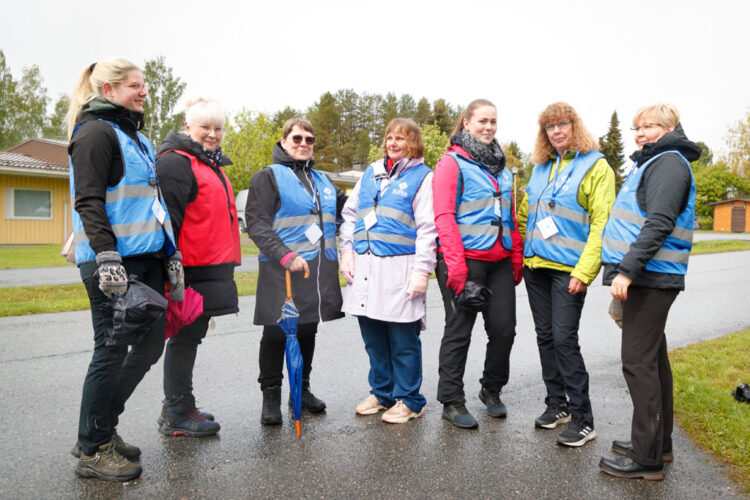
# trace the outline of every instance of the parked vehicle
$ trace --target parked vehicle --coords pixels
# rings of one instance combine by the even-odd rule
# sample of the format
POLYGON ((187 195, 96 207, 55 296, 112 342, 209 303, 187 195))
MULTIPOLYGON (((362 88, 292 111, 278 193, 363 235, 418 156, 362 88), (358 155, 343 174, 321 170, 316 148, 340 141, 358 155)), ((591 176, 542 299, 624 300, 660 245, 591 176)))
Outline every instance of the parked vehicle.
POLYGON ((239 229, 242 236, 246 231, 245 216, 245 209, 247 200, 248 190, 244 189, 238 193, 235 200, 239 225, 239 229))

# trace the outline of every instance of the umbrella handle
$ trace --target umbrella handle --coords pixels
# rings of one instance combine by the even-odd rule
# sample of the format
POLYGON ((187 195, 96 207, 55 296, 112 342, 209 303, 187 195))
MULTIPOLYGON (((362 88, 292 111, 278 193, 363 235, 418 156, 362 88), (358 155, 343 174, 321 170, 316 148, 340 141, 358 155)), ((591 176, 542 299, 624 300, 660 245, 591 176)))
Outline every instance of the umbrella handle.
POLYGON ((292 300, 291 285, 291 274, 288 268, 285 272, 286 292, 286 301, 288 301, 292 300))

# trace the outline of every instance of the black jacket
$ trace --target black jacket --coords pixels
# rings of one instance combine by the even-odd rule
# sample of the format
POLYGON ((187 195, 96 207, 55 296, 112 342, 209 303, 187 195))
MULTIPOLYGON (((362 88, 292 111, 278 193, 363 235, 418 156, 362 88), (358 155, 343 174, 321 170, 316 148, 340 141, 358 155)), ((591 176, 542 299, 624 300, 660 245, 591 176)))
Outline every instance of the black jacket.
MULTIPOLYGON (((248 233, 263 254, 269 258, 270 262, 260 262, 254 323, 260 325, 276 325, 285 297, 285 272, 280 262, 291 251, 273 229, 273 219, 282 205, 278 186, 273 170, 264 168, 253 176, 250 183, 246 207, 246 224, 248 233)), ((343 316, 341 312, 342 298, 338 275, 338 262, 323 258, 324 238, 320 238, 321 250, 316 258, 308 262, 310 277, 305 280, 300 272, 292 273, 292 290, 295 304, 300 311, 300 323, 315 323, 339 318, 343 316)), ((310 170, 314 161, 302 162, 294 161, 277 141, 272 154, 273 162, 291 168, 307 191, 312 194, 310 170)), ((347 198, 346 194, 336 188, 338 218, 347 198)))
MULTIPOLYGON (((158 150, 156 167, 159 184, 168 208, 175 238, 181 248, 179 236, 187 210, 200 210, 200 207, 190 205, 197 197, 199 187, 189 159, 169 150, 179 150, 191 154, 210 167, 216 173, 217 179, 228 190, 220 173, 219 167, 233 164, 229 158, 223 156, 220 165, 215 165, 205 154, 200 146, 187 135, 170 131, 158 150)), ((229 262, 220 264, 203 266, 185 266, 185 285, 193 288, 204 297, 204 315, 215 316, 238 312, 238 297, 234 274, 235 263, 229 262)), ((228 196, 234 196, 230 189, 228 196)), ((216 201, 224 204, 225 200, 216 201)))
POLYGON ((124 170, 120 146, 116 133, 110 124, 98 120, 102 119, 117 123, 122 130, 138 144, 136 131, 141 129, 143 124, 143 114, 125 108, 102 98, 96 98, 82 108, 78 118, 76 131, 68 146, 68 152, 72 161, 75 190, 74 208, 81 218, 86 235, 94 252, 111 251, 116 249, 116 237, 111 227, 105 208, 106 188, 118 185, 124 174, 124 170))
MULTIPOLYGON (((647 263, 662 246, 666 238, 674 229, 677 218, 687 205, 691 186, 691 173, 683 160, 675 154, 665 154, 654 161, 644 173, 636 193, 637 202, 640 208, 647 213, 645 222, 638 237, 618 265, 604 264, 603 283, 608 286, 617 274, 621 273, 633 280, 632 285, 641 287, 684 290, 684 275, 651 272, 643 269, 647 263)), ((689 162, 699 159, 701 148, 687 138, 679 123, 674 131, 665 134, 655 143, 648 143, 631 155, 631 159, 639 165, 643 165, 653 157, 665 151, 678 150, 689 162)))

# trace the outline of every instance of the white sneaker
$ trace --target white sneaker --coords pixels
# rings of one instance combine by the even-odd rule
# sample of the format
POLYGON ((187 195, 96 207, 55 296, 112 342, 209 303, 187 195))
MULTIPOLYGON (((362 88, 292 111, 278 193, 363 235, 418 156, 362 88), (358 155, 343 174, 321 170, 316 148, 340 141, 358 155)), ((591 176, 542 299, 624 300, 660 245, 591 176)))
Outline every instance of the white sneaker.
POLYGON ((387 408, 381 404, 374 395, 371 394, 356 406, 355 412, 360 415, 372 415, 377 413, 382 410, 387 408))
POLYGON ((420 418, 424 412, 424 408, 418 413, 413 411, 400 400, 396 404, 382 415, 381 420, 385 422, 394 424, 405 423, 414 418, 420 418))

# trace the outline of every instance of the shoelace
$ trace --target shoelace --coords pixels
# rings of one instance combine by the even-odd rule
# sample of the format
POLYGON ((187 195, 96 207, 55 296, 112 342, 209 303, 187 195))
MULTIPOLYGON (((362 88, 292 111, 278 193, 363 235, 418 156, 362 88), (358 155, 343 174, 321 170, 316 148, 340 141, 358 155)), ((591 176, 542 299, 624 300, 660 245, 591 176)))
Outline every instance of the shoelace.
POLYGON ((206 420, 201 414, 197 407, 195 408, 188 413, 188 417, 192 419, 196 420, 200 423, 204 423, 206 420))

